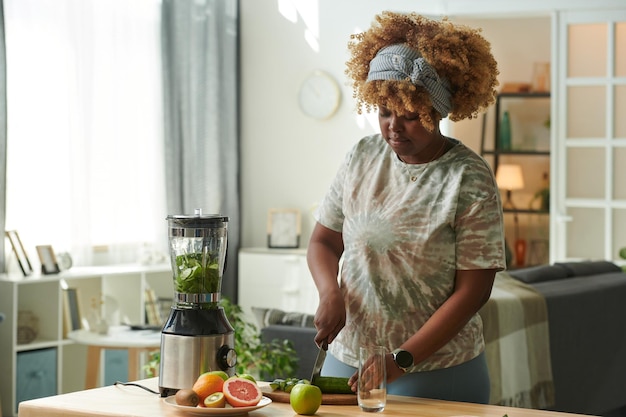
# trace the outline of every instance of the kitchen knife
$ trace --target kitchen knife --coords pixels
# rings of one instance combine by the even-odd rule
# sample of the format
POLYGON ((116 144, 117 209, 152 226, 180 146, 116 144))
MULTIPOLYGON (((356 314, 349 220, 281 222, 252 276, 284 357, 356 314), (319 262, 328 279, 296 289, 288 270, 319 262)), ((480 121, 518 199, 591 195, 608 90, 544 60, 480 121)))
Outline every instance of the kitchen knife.
POLYGON ((316 377, 319 377, 325 360, 327 351, 326 350, 324 344, 322 344, 319 348, 319 349, 315 363, 313 367, 313 368, 310 380, 312 384, 316 377))
POLYGON ((319 387, 323 394, 348 394, 353 395, 355 394, 348 384, 349 378, 343 377, 323 377, 320 375, 327 353, 327 345, 325 342, 319 349, 318 353, 311 376, 310 383, 319 387))

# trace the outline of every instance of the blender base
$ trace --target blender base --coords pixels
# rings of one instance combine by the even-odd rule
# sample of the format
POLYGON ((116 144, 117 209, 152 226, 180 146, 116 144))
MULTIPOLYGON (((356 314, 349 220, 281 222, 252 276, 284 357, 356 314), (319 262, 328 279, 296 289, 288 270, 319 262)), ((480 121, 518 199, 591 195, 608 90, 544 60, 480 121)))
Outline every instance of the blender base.
POLYGON ((159 385, 162 397, 174 394, 180 389, 192 387, 199 375, 206 372, 220 370, 225 372, 230 376, 235 375, 236 355, 234 348, 234 330, 226 318, 223 308, 213 309, 172 309, 161 333, 161 351, 159 371, 159 385))
POLYGON ((160 387, 159 385, 159 389, 160 395, 163 399, 164 398, 174 395, 179 391, 179 388, 172 388, 160 387))

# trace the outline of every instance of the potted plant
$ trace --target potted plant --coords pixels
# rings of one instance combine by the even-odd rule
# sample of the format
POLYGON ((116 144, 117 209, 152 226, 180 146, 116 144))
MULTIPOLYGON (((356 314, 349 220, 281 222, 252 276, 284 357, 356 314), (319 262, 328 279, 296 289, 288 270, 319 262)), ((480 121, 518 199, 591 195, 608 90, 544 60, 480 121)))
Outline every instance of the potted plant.
MULTIPOLYGON (((235 304, 231 303, 229 299, 224 297, 220 302, 230 323, 235 328, 235 348, 237 356, 236 374, 250 374, 256 378, 262 379, 268 375, 285 375, 286 377, 295 373, 298 359, 295 350, 291 341, 275 339, 267 344, 261 341, 260 333, 254 324, 246 320, 241 307, 235 304)), ((147 376, 152 377, 156 375, 160 359, 160 352, 155 352, 150 354, 148 363, 144 367, 147 376)))

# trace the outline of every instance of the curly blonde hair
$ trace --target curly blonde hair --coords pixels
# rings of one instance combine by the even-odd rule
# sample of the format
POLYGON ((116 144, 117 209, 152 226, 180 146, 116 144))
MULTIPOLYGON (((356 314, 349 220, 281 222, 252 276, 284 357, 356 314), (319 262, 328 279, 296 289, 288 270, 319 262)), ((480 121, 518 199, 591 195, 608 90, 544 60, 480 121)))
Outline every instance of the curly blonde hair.
POLYGON ((380 80, 367 81, 371 61, 381 48, 394 44, 405 44, 418 52, 436 71, 439 76, 448 80, 451 86, 451 100, 452 108, 449 115, 450 120, 457 121, 475 117, 495 101, 498 71, 496 62, 491 52, 489 42, 480 35, 481 30, 451 23, 446 17, 440 21, 428 19, 415 13, 402 14, 386 11, 376 16, 375 21, 371 28, 365 32, 352 35, 348 47, 352 55, 347 64, 346 74, 353 80, 353 95, 357 100, 357 110, 360 115, 364 107, 367 112, 380 106, 384 106, 400 114, 417 113, 423 125, 432 131, 438 117, 433 108, 429 95, 423 87, 417 86, 410 81, 380 80))

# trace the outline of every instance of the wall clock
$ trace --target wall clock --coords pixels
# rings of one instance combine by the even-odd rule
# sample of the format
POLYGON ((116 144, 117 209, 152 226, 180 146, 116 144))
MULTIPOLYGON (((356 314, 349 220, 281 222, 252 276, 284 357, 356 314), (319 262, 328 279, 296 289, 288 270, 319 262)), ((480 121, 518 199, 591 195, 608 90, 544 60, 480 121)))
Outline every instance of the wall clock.
POLYGON ((336 112, 339 106, 341 96, 341 92, 337 81, 330 75, 320 70, 316 70, 303 80, 298 93, 298 100, 300 108, 304 114, 315 119, 322 120, 329 118, 336 112))

